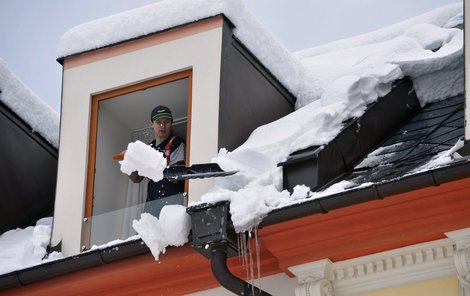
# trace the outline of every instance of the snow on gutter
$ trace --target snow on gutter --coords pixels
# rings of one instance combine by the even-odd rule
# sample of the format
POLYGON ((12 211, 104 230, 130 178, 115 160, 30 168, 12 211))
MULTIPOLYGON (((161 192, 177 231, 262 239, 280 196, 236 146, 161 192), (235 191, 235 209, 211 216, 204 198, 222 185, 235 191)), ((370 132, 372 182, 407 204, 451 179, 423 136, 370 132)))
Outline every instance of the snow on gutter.
MULTIPOLYGON (((447 166, 404 177, 400 179, 342 192, 316 199, 311 200, 274 210, 265 217, 259 225, 260 228, 291 220, 297 218, 326 213, 330 211, 370 201, 383 199, 387 197, 414 190, 432 186, 437 186, 449 182, 470 177, 470 160, 466 158, 462 159, 447 166)), ((117 261, 149 252, 149 248, 144 244, 142 240, 138 239, 111 246, 101 249, 97 249, 77 255, 5 274, 0 276, 0 290, 16 288, 58 276, 117 261)))

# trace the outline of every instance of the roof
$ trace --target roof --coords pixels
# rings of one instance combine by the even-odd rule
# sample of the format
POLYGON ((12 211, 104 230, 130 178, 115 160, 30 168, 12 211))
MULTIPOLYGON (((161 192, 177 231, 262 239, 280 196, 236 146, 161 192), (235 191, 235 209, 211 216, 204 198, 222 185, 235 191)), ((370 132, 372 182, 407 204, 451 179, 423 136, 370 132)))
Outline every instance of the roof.
POLYGON ((31 90, 18 79, 9 69, 6 63, 0 58, 0 101, 27 123, 33 131, 39 134, 51 144, 54 148, 58 149, 59 139, 59 114, 42 100, 31 90))
POLYGON ((10 71, 5 63, 0 58, 0 132, 4 140, 0 148, 0 160, 3 169, 0 173, 0 179, 2 183, 0 187, 0 235, 9 230, 32 225, 40 218, 51 215, 54 205, 54 197, 56 182, 58 151, 59 115, 27 87, 10 71))
MULTIPOLYGON (((226 199, 231 201, 232 219, 239 230, 248 230, 271 211, 309 200, 335 194, 352 187, 350 182, 340 182, 346 175, 337 176, 334 182, 325 187, 310 190, 300 186, 289 195, 282 192, 275 193, 282 188, 280 172, 276 170, 277 164, 287 160, 292 153, 311 147, 324 147, 335 141, 352 120, 360 120, 373 104, 383 99, 393 92, 395 83, 406 76, 412 80, 412 88, 421 107, 464 94, 463 30, 455 25, 462 23, 462 6, 458 4, 444 7, 377 31, 306 50, 295 55, 302 63, 311 78, 315 78, 322 88, 318 93, 319 99, 311 102, 297 102, 297 106, 307 104, 292 113, 274 122, 260 127, 254 131, 245 143, 233 151, 222 153, 214 160, 226 171, 238 170, 242 172, 232 177, 216 180, 216 185, 222 189, 207 193, 201 200, 210 203, 226 199), (246 211, 247 207, 256 211, 246 211)), ((383 137, 395 132, 403 122, 397 122, 383 137)), ((365 157, 383 142, 379 142, 368 147, 365 157)), ((353 162, 347 166, 349 172, 357 163, 353 162)), ((357 145, 365 144, 358 141, 357 145)))
MULTIPOLYGON (((383 145, 368 155, 354 170, 347 180, 356 184, 371 183, 377 183, 389 180, 395 180, 407 175, 413 174, 442 165, 452 165, 452 149, 464 135, 464 96, 460 95, 446 100, 427 105, 407 122, 397 131, 387 139, 383 145), (433 158, 434 162, 428 163, 433 158)), ((459 156, 454 161, 459 162, 459 156)))
POLYGON ((151 31, 127 33, 97 46, 95 42, 104 36, 103 31, 114 28, 122 19, 135 20, 148 10, 148 16, 142 18, 142 24, 146 21, 155 21, 154 16, 178 9, 186 13, 188 8, 181 7, 189 1, 172 2, 162 1, 146 8, 79 26, 66 33, 61 42, 61 57, 108 45, 159 31, 215 14, 223 13, 235 24, 237 37, 286 85, 290 85, 303 107, 282 119, 255 131, 245 144, 230 153, 222 151, 216 160, 226 170, 243 169, 241 174, 218 181, 219 189, 205 195, 205 201, 212 202, 222 199, 231 200, 232 219, 243 216, 245 224, 238 224, 240 230, 247 230, 262 219, 261 226, 279 222, 279 218, 292 219, 296 217, 289 210, 296 209, 304 215, 310 215, 414 189, 464 178, 470 175, 469 162, 465 158, 454 161, 450 158, 434 167, 428 165, 425 171, 418 171, 420 167, 440 152, 450 152, 456 141, 462 134, 463 52, 462 29, 452 28, 458 21, 462 8, 458 3, 371 34, 304 51, 294 56, 289 53, 264 31, 255 31, 265 33, 268 39, 259 38, 266 51, 277 53, 263 55, 252 41, 261 35, 243 35, 244 10, 238 6, 228 6, 232 1, 205 1, 198 11, 193 5, 188 6, 195 13, 170 19, 163 17, 151 31), (372 153, 346 177, 347 182, 336 182, 325 191, 288 194, 279 191, 279 179, 277 163, 287 158, 292 152, 315 145, 321 146, 330 143, 342 131, 349 120, 361 118, 370 105, 390 92, 394 83, 406 75, 410 75, 419 100, 424 108, 418 111, 384 142, 379 149, 372 153), (399 169, 398 174, 389 175, 390 167, 399 169), (278 60, 287 61, 278 68, 274 65, 278 60), (405 46, 410 52, 396 52, 405 46), (252 211, 247 216, 244 211, 247 207, 252 211), (378 157, 384 165, 373 162, 378 157), (355 186, 348 188, 352 181, 356 181, 355 186), (207 4, 212 4, 213 8, 207 10, 207 4), (274 44, 272 49, 265 44, 274 44), (301 83, 289 82, 298 79, 301 83), (404 171, 412 174, 403 176, 404 171), (420 34, 430 31, 434 34, 420 34), (345 68, 354 72, 344 72, 345 68), (343 57, 357 58, 348 60, 343 57))

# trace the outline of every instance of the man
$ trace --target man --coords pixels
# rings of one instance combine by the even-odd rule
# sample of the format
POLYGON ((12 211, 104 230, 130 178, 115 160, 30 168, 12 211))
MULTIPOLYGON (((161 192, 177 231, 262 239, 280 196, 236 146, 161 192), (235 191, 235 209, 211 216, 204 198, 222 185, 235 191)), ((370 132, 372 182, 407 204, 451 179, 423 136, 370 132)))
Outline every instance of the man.
MULTIPOLYGON (((154 130, 155 138, 149 145, 158 151, 163 153, 167 161, 168 166, 179 165, 185 165, 185 147, 184 140, 180 137, 172 134, 171 130, 173 121, 172 112, 167 106, 156 106, 151 113, 151 126, 154 130)), ((158 182, 154 182, 153 180, 149 180, 147 198, 147 202, 169 196, 184 192, 184 181, 170 181, 164 178, 158 182)), ((133 182, 138 183, 142 181, 143 177, 137 174, 137 172, 133 172, 130 177, 133 182)))

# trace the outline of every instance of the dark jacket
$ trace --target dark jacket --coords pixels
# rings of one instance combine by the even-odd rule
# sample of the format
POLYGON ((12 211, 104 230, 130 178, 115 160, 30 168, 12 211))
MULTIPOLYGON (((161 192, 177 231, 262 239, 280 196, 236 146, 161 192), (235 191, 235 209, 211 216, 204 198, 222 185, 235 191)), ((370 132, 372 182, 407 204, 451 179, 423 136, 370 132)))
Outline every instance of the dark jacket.
MULTIPOLYGON (((181 181, 176 184, 164 178, 158 182, 154 182, 153 180, 149 180, 148 186, 147 201, 150 201, 173 195, 184 192, 184 182, 181 181)), ((174 137, 170 135, 163 141, 160 144, 156 145, 156 140, 152 141, 150 144, 153 148, 160 152, 164 153, 165 157, 169 154, 170 159, 172 154, 184 141, 181 137, 175 136, 169 145, 170 140, 174 137), (169 151, 169 153, 165 153, 165 149, 169 151)))

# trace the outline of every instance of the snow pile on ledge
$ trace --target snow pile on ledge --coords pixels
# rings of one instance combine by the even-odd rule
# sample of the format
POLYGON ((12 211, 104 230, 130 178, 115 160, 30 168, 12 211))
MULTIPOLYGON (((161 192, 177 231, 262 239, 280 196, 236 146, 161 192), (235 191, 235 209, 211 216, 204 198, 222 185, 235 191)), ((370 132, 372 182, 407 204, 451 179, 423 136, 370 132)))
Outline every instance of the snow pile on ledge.
POLYGON ((56 148, 58 148, 59 136, 59 114, 43 101, 18 79, 9 69, 6 63, 0 58, 0 100, 23 120, 30 125, 33 131, 38 133, 56 148))
POLYGON ((0 274, 2 274, 36 265, 54 260, 63 258, 62 253, 54 252, 48 255, 48 258, 43 260, 47 253, 46 249, 49 243, 52 223, 52 218, 50 217, 38 220, 35 227, 31 226, 24 229, 17 229, 8 231, 0 235, 0 274))
POLYGON ((290 52, 248 11, 240 0, 166 0, 128 11, 82 24, 71 29, 62 35, 59 44, 58 54, 59 58, 103 47, 150 34, 217 15, 224 14, 235 26, 234 33, 237 37, 271 72, 293 95, 302 100, 311 101, 317 99, 319 87, 316 81, 310 78, 298 60, 292 56, 290 52))
POLYGON ((147 213, 143 213, 140 220, 133 220, 133 227, 145 243, 150 249, 155 260, 159 260, 159 254, 162 253, 164 254, 167 246, 181 246, 188 242, 188 236, 191 228, 189 215, 186 212, 186 207, 179 205, 167 205, 162 208, 159 219, 147 213))
POLYGON ((140 141, 136 141, 132 143, 129 143, 126 152, 122 161, 120 161, 120 170, 124 173, 130 175, 134 172, 137 171, 140 176, 148 177, 154 181, 157 182, 163 179, 163 172, 167 165, 167 162, 162 153, 156 150, 140 141))

